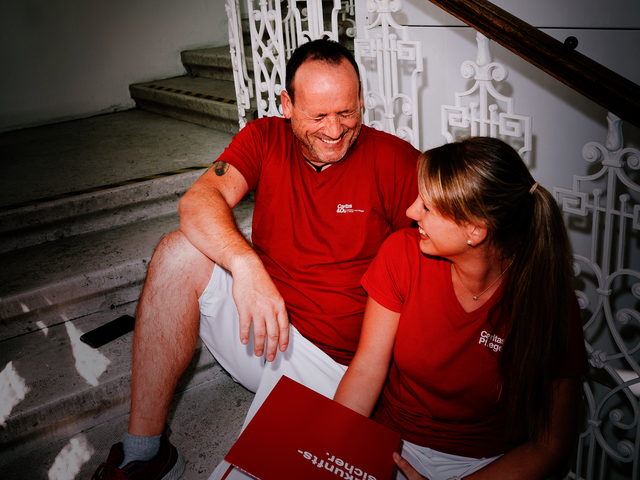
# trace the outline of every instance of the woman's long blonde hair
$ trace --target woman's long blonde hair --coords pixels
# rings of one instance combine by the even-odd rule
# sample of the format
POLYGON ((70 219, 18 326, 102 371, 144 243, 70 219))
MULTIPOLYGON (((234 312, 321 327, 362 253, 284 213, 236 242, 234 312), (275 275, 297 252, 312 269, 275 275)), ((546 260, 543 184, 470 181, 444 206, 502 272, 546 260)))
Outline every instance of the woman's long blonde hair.
POLYGON ((575 296, 572 286, 572 260, 570 243, 559 207, 551 194, 539 184, 530 194, 535 181, 515 150, 500 140, 484 137, 474 137, 460 142, 447 144, 423 153, 418 164, 419 195, 442 215, 461 225, 467 223, 482 225, 487 229, 486 243, 498 256, 499 260, 514 259, 501 296, 489 316, 494 331, 505 333, 505 343, 497 358, 502 379, 501 395, 506 395, 508 434, 510 438, 539 440, 549 431, 554 383, 568 347, 569 325, 575 296))

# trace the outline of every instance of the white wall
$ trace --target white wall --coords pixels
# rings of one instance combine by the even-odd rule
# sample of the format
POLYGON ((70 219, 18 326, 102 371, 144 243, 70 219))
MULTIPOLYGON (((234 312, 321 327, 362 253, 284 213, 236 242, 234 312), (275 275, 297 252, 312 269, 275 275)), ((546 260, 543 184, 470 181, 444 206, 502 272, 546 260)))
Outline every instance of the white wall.
POLYGON ((0 132, 131 108, 135 105, 128 92, 128 84, 184 74, 179 53, 184 50, 228 44, 227 19, 223 0, 59 0, 55 2, 44 0, 3 0, 0 14, 0 132))

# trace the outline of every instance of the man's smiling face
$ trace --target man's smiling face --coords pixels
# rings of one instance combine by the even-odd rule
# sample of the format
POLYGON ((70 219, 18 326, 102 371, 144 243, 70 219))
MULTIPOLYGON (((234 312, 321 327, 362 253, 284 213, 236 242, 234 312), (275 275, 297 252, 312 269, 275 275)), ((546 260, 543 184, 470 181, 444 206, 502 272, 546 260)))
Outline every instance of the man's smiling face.
POLYGON ((291 100, 286 91, 282 91, 282 105, 285 118, 291 119, 292 130, 301 144, 303 154, 307 160, 317 165, 338 162, 344 157, 359 135, 362 126, 361 111, 363 106, 360 91, 358 77, 352 65, 345 59, 337 66, 322 61, 310 60, 302 64, 295 73, 294 81, 295 89, 295 105, 291 100))

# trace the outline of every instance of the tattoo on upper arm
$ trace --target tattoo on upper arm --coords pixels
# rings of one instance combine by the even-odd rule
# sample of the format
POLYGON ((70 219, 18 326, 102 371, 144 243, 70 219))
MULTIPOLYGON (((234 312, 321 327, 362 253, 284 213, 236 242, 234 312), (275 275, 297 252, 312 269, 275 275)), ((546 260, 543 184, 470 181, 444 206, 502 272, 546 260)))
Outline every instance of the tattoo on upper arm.
POLYGON ((223 176, 229 169, 229 164, 223 161, 217 161, 213 163, 212 167, 217 176, 223 176))

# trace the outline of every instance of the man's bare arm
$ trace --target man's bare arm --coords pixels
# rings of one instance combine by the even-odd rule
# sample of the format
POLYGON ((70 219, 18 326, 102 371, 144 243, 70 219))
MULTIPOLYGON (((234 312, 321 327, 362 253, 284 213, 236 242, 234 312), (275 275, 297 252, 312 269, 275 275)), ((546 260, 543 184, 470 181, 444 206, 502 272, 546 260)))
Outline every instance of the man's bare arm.
POLYGON ((192 185, 179 202, 180 228, 191 243, 214 262, 231 272, 234 279, 233 294, 238 309, 240 320, 240 335, 242 343, 248 343, 251 322, 254 326, 255 354, 259 356, 263 353, 265 336, 267 339, 267 360, 274 360, 278 346, 281 351, 286 350, 288 343, 288 319, 284 302, 273 282, 256 253, 239 230, 231 209, 241 200, 248 191, 248 185, 239 171, 225 162, 218 161, 192 185))

